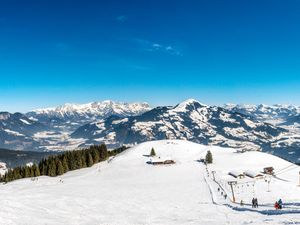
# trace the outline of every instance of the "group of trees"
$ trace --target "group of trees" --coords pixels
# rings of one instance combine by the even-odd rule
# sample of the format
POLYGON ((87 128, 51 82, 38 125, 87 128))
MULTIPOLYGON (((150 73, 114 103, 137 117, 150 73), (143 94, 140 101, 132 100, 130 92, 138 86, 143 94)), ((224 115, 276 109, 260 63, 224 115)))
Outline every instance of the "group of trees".
POLYGON ((126 147, 122 147, 111 151, 108 151, 106 146, 104 144, 100 145, 93 145, 86 149, 73 151, 68 151, 58 155, 52 156, 42 160, 38 165, 34 164, 31 166, 27 166, 17 167, 13 169, 9 169, 0 179, 1 182, 7 182, 12 181, 18 179, 30 177, 35 177, 43 175, 53 177, 58 176, 70 171, 87 167, 90 167, 94 164, 106 160, 108 157, 117 155, 126 149, 126 147))

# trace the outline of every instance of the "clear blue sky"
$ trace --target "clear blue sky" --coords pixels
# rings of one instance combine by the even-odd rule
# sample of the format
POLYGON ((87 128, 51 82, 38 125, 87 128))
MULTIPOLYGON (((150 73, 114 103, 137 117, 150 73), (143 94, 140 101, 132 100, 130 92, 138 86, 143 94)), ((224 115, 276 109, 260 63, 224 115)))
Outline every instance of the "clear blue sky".
POLYGON ((240 103, 285 103, 300 104, 300 1, 256 0, 219 1, 209 0, 135 0, 80 1, 52 0, 1 0, 0 8, 0 111, 26 111, 36 107, 53 106, 67 102, 76 102, 80 103, 108 99, 123 101, 147 101, 154 106, 164 104, 171 105, 191 97, 208 104, 221 104, 229 102, 240 103))

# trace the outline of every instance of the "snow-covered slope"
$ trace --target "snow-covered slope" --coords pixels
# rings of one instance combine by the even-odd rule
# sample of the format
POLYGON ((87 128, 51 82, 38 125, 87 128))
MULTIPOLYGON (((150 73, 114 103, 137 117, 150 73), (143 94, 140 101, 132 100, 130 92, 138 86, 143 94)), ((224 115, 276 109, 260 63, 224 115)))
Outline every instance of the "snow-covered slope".
POLYGON ((116 115, 122 117, 129 116, 138 115, 151 109, 148 103, 129 103, 115 102, 108 100, 100 102, 95 102, 84 104, 67 104, 53 108, 38 109, 27 113, 27 116, 38 120, 38 121, 58 127, 66 127, 75 128, 86 123, 94 121, 98 119, 104 119, 112 115, 116 115))
POLYGON ((79 128, 72 134, 72 138, 83 138, 87 140, 86 145, 102 142, 112 146, 118 146, 124 144, 131 145, 151 140, 170 139, 184 139, 193 141, 199 143, 209 143, 214 145, 234 147, 242 147, 246 150, 259 150, 263 147, 269 146, 272 141, 276 140, 276 137, 285 132, 285 130, 266 123, 260 122, 249 116, 231 111, 220 107, 205 105, 193 99, 189 99, 173 107, 158 107, 141 115, 123 118, 113 116, 101 121, 90 123, 79 128))
POLYGON ((274 156, 259 152, 238 153, 234 150, 200 145, 186 141, 170 140, 143 143, 127 150, 113 159, 82 170, 70 172, 62 176, 53 178, 41 177, 37 180, 23 179, 1 186, 1 197, 0 224, 11 225, 39 225, 43 224, 58 225, 125 224, 152 224, 156 225, 209 224, 215 225, 226 224, 292 224, 300 220, 299 198, 300 190, 297 186, 299 167, 274 156), (289 167, 285 173, 281 173, 277 178, 271 178, 269 192, 268 189, 268 176, 262 179, 236 179, 227 175, 232 169, 242 171, 249 170, 260 171, 267 166, 273 166, 276 171, 289 167), (148 155, 153 146, 157 155, 156 160, 168 158, 175 160, 176 165, 154 166, 146 163, 149 159, 148 155), (214 163, 207 168, 196 160, 205 156, 207 150, 211 150, 213 155, 214 163), (226 181, 236 181, 237 183, 234 187, 237 202, 243 200, 246 205, 242 206, 231 202, 232 196, 226 181), (212 178, 212 171, 215 171, 216 181, 220 183, 228 197, 225 200, 212 178), (284 208, 280 211, 273 210, 273 203, 280 198, 284 201, 284 208), (258 197, 259 209, 252 209, 249 203, 253 197, 258 197))

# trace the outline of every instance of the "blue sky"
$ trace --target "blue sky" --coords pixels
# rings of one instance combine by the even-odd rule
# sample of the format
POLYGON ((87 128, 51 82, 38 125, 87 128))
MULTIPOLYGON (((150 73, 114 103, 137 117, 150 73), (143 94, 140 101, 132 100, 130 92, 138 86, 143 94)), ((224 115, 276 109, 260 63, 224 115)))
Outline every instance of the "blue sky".
POLYGON ((264 103, 268 104, 283 103, 300 104, 300 1, 254 0, 237 1, 191 0, 138 0, 76 1, 56 0, 30 1, 2 0, 0 6, 0 111, 25 111, 35 108, 58 105, 67 102, 75 102, 82 103, 109 99, 121 101, 146 101, 153 105, 172 105, 187 98, 195 98, 207 104, 221 104, 229 102, 240 103, 264 103))

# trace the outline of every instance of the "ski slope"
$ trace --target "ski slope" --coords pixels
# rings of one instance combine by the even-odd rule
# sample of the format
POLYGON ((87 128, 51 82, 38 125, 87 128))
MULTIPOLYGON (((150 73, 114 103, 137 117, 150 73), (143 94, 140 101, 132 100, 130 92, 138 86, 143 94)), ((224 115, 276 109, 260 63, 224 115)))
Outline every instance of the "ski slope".
POLYGON ((76 225, 159 224, 216 224, 287 224, 300 223, 300 187, 297 186, 299 177, 299 168, 277 157, 263 153, 255 152, 237 153, 234 149, 206 146, 182 140, 162 140, 143 143, 129 149, 109 161, 100 163, 90 168, 70 172, 62 176, 53 178, 39 176, 38 180, 23 179, 0 186, 1 203, 0 218, 0 225, 63 225, 67 224, 76 225), (288 167, 278 177, 270 179, 270 190, 268 190, 268 178, 256 179, 249 178, 236 179, 228 175, 229 170, 243 171, 247 170, 260 171, 267 166, 273 166, 276 171, 288 167), (148 155, 153 146, 157 155, 154 160, 173 159, 177 164, 169 165, 150 165, 146 163, 149 159, 148 155), (231 201, 232 197, 227 181, 237 181, 238 184, 234 187, 237 202, 242 200, 246 203, 245 207, 231 201), (211 150, 213 155, 214 163, 207 167, 197 160, 205 157, 207 150, 211 150), (281 197, 285 205, 282 211, 273 211, 273 203, 281 197), (253 209, 248 205, 253 197, 257 197, 260 205, 258 209, 253 209), (219 186, 228 196, 226 200, 218 190, 219 186), (215 182, 212 176, 212 171, 215 171, 215 182))

